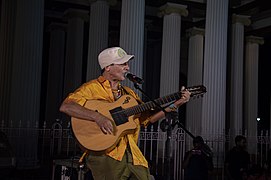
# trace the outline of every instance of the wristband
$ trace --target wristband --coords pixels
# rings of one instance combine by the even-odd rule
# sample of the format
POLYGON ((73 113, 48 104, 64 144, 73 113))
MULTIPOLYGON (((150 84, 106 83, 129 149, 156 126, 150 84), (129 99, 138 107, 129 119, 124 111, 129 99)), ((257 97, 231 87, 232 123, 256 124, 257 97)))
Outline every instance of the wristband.
POLYGON ((169 106, 168 106, 171 111, 177 111, 178 108, 174 103, 172 104, 169 106))

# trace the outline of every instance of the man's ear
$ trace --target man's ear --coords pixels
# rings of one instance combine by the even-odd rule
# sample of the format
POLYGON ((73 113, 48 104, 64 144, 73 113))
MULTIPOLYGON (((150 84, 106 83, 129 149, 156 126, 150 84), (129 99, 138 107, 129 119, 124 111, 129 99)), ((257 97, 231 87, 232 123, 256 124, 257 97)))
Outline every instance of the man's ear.
POLYGON ((109 72, 110 70, 110 66, 106 66, 105 69, 106 72, 109 72))

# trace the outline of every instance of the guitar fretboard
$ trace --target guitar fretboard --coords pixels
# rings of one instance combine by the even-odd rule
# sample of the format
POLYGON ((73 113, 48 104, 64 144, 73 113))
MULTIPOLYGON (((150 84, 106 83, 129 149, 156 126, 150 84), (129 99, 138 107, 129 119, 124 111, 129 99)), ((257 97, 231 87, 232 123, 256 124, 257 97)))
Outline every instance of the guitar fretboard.
MULTIPOLYGON (((145 111, 152 109, 156 107, 156 104, 154 102, 150 101, 149 102, 142 104, 138 105, 125 109, 124 109, 122 113, 126 114, 128 116, 135 115, 133 114, 138 114, 145 111)), ((178 99, 181 98, 181 92, 180 92, 169 95, 154 100, 157 104, 161 105, 169 103, 178 99)))
MULTIPOLYGON (((132 115, 138 114, 145 111, 149 110, 156 107, 156 103, 160 105, 170 103, 181 98, 182 94, 181 91, 153 100, 155 101, 155 103, 152 101, 147 102, 143 104, 137 105, 126 109, 120 110, 122 111, 118 113, 124 114, 128 117, 132 115)), ((191 93, 190 97, 196 96, 197 95, 201 95, 205 93, 206 92, 206 88, 203 86, 193 86, 186 89, 191 93)))

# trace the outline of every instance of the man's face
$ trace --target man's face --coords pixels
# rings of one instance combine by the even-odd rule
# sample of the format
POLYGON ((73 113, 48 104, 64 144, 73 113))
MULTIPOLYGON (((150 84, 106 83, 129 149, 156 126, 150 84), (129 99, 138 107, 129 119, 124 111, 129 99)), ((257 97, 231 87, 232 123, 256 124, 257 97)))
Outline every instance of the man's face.
POLYGON ((115 80, 121 81, 125 79, 124 74, 129 71, 129 66, 127 61, 126 63, 120 64, 115 64, 108 66, 109 70, 110 71, 108 71, 112 79, 115 80))

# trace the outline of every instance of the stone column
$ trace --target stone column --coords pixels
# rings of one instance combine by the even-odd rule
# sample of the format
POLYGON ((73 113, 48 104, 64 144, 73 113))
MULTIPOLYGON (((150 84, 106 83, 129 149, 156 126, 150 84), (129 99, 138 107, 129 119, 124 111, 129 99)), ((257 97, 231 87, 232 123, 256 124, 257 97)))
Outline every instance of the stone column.
POLYGON ((68 20, 67 31, 66 53, 65 73, 64 78, 64 94, 62 95, 66 96, 71 92, 81 85, 82 81, 82 72, 83 44, 84 26, 84 22, 88 20, 88 12, 86 11, 74 9, 68 9, 65 13, 65 18, 69 19, 68 20))
POLYGON ((19 139, 15 139, 13 143, 18 161, 18 166, 26 168, 28 167, 37 165, 37 157, 38 135, 37 129, 39 123, 41 80, 42 54, 43 36, 44 0, 35 1, 37 0, 26 0, 22 1, 17 1, 17 5, 16 26, 14 40, 16 39, 14 46, 13 57, 11 91, 10 106, 10 123, 13 123, 15 128, 21 128, 19 134, 19 139))
POLYGON ((201 133, 204 139, 208 141, 214 141, 211 145, 213 149, 216 153, 217 158, 214 162, 215 166, 222 167, 224 164, 224 144, 225 140, 224 137, 226 114, 226 82, 227 60, 227 42, 228 8, 228 0, 219 1, 215 0, 207 0, 206 20, 205 33, 205 44, 203 72, 203 85, 206 85, 207 91, 202 100, 202 114, 201 133))
POLYGON ((202 119, 202 127, 201 131, 203 136, 210 136, 209 138, 217 139, 216 135, 221 136, 223 133, 225 128, 226 92, 226 88, 227 46, 227 42, 228 4, 228 0, 223 1, 211 0, 207 0, 207 8, 205 36, 205 44, 203 76, 203 83, 207 88, 207 92, 203 98, 202 119))
POLYGON ((48 27, 48 31, 50 31, 50 39, 49 56, 47 83, 46 107, 45 112, 45 120, 48 127, 52 127, 51 126, 55 121, 55 120, 60 118, 59 112, 59 108, 64 98, 62 93, 63 93, 64 68, 65 60, 65 41, 66 25, 59 23, 53 23, 48 27))
POLYGON ((164 96, 179 91, 180 61, 180 51, 181 29, 181 16, 188 16, 187 6, 172 3, 168 3, 161 7, 160 8, 160 16, 163 16, 163 33, 161 63, 160 87, 160 96, 164 96))
POLYGON ((257 120, 256 120, 258 113, 258 67, 259 47, 259 43, 261 46, 264 42, 263 38, 259 37, 252 36, 248 36, 247 38, 246 36, 246 46, 245 67, 245 78, 244 95, 245 93, 244 100, 244 112, 245 126, 247 130, 248 142, 249 145, 248 148, 249 153, 254 154, 256 154, 257 147, 256 139, 257 141, 257 120))
MULTIPOLYGON (((190 29, 187 32, 189 37, 188 62, 187 86, 202 85, 203 73, 203 58, 204 32, 205 34, 204 29, 196 28, 195 27, 190 29)), ((193 134, 196 135, 196 134, 200 134, 201 121, 202 121, 201 117, 202 111, 202 98, 192 100, 192 97, 191 100, 188 104, 187 102, 186 115, 186 126, 189 131, 193 134)))
POLYGON ((234 14, 232 17, 232 34, 231 65, 231 69, 230 71, 231 75, 230 84, 230 96, 229 94, 230 102, 230 134, 232 138, 232 144, 234 144, 234 139, 236 135, 244 133, 243 132, 243 67, 244 59, 243 61, 244 47, 244 25, 248 26, 251 22, 250 21, 249 16, 238 15, 234 14))
POLYGON ((88 57, 87 74, 87 78, 86 76, 87 81, 91 79, 97 78, 100 75, 101 71, 100 67, 98 63, 98 55, 103 49, 107 48, 108 44, 108 37, 109 9, 109 5, 107 1, 105 0, 89 0, 91 4, 90 7, 90 17, 89 38, 88 57))
MULTIPOLYGON (((129 66, 130 64, 130 71, 140 77, 144 76, 143 75, 143 61, 144 39, 144 30, 145 8, 145 0, 122 0, 121 16, 120 37, 120 43, 119 41, 120 47, 121 47, 129 54, 134 54, 135 56, 134 60, 130 61, 129 66)), ((124 84, 129 85, 127 86, 133 87, 133 83, 127 80, 124 84)))
POLYGON ((5 126, 7 126, 9 122, 9 116, 10 98, 11 84, 12 80, 11 78, 12 72, 12 68, 14 45, 15 26, 16 20, 16 0, 5 0, 3 1, 2 2, 1 9, 0 40, 0 122, 5 126))

